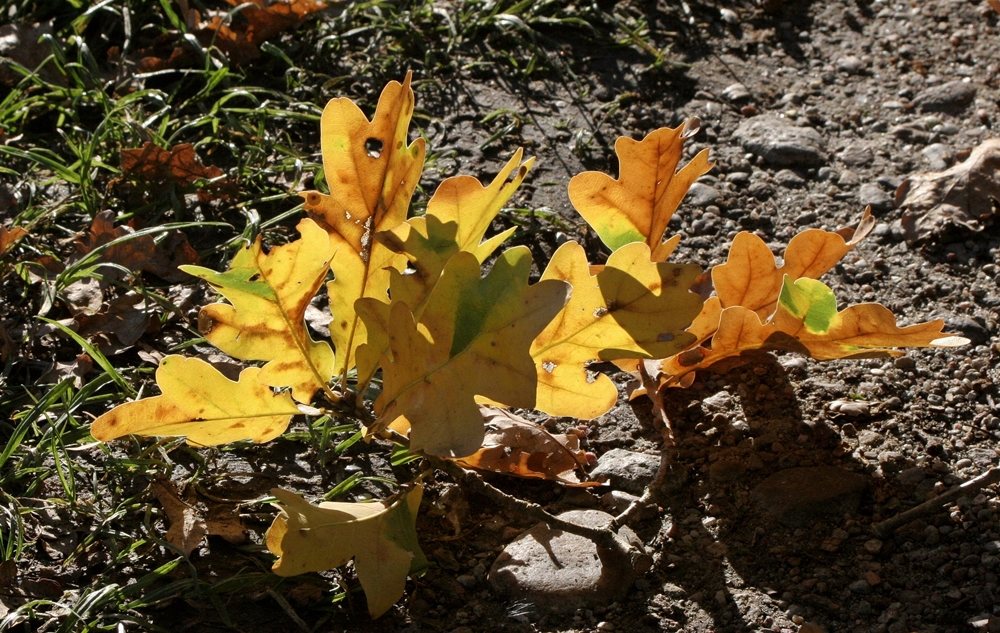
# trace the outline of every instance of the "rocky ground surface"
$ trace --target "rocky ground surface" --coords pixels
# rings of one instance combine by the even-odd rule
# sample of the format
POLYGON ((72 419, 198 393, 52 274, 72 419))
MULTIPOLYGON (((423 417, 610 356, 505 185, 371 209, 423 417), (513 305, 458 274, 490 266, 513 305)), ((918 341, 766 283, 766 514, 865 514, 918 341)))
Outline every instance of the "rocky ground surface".
MULTIPOLYGON (((592 253, 601 247, 572 210, 565 192, 569 177, 589 168, 617 174, 610 148, 618 135, 639 138, 655 128, 699 117, 702 130, 688 143, 687 156, 709 147, 716 167, 694 186, 669 227, 684 237, 672 260, 711 267, 725 261, 729 242, 740 230, 755 232, 778 254, 800 229, 854 226, 868 205, 878 220, 872 234, 825 277, 843 304, 882 302, 905 324, 940 318, 972 343, 959 349, 910 351, 903 357, 818 363, 788 354, 721 374, 702 374, 691 388, 669 390, 664 401, 678 441, 662 502, 641 512, 621 538, 641 544, 649 556, 638 568, 570 535, 554 532, 442 480, 428 489, 418 526, 432 571, 409 584, 407 597, 380 621, 369 621, 360 595, 314 631, 605 631, 941 633, 1000 630, 1000 503, 995 485, 975 489, 886 534, 873 527, 997 466, 1000 435, 998 380, 1000 297, 1000 233, 987 217, 982 231, 941 230, 908 242, 896 193, 905 180, 960 163, 1000 125, 1000 15, 984 1, 924 0, 920 2, 749 0, 734 3, 631 3, 657 37, 672 41, 665 71, 639 50, 593 48, 585 39, 562 43, 575 82, 540 79, 523 82, 486 70, 464 73, 459 81, 426 81, 416 91, 430 150, 424 190, 456 172, 489 175, 521 145, 539 161, 514 203, 522 209, 555 214, 525 240, 543 262, 567 236, 582 239, 592 253), (513 133, 496 135, 500 125, 481 123, 490 112, 517 112, 513 133)), ((566 489, 548 483, 494 478, 494 485, 577 521, 600 524, 639 496, 657 468, 661 436, 645 399, 625 404, 626 374, 616 373, 623 402, 602 418, 585 424, 586 444, 609 483, 597 489, 566 489)), ((197 458, 175 455, 177 480, 208 467, 235 474, 225 484, 207 480, 201 492, 211 499, 258 499, 275 483, 262 473, 282 473, 282 484, 321 495, 325 483, 308 456, 255 447, 238 455, 213 453, 207 466, 197 458)), ((291 630, 291 616, 312 623, 310 608, 325 598, 305 584, 276 609, 268 593, 248 590, 226 600, 239 630, 291 630)), ((202 579, 214 581, 251 564, 214 538, 194 561, 202 579)), ((188 601, 189 608, 159 608, 144 617, 167 630, 226 628, 188 601)), ((388 463, 347 456, 337 473, 389 474, 388 463)), ((256 525, 258 541, 273 514, 260 510, 256 525)), ((58 538, 42 541, 58 562, 58 538)), ((49 511, 51 526, 66 525, 66 517, 49 511)), ((550 427, 582 426, 576 421, 554 420, 550 427)), ((85 573, 69 565, 57 574, 85 573)))
MULTIPOLYGON (((567 558, 580 572, 557 571, 564 584, 554 589, 551 557, 571 535, 539 534, 512 544, 496 563, 498 551, 523 530, 517 516, 496 512, 470 498, 475 533, 429 553, 463 589, 418 594, 410 609, 417 625, 462 633, 488 629, 586 631, 768 631, 947 632, 1000 630, 1000 532, 996 486, 974 490, 887 535, 875 536, 872 527, 996 466, 1000 425, 997 406, 998 235, 993 225, 980 232, 938 232, 917 246, 905 240, 895 197, 900 184, 917 173, 947 170, 995 132, 1000 64, 999 16, 984 2, 933 0, 925 2, 776 2, 769 9, 693 7, 693 21, 677 49, 691 66, 669 85, 644 85, 643 67, 623 59, 589 58, 595 103, 559 97, 558 86, 513 90, 499 82, 475 87, 462 105, 528 102, 535 124, 521 131, 551 178, 536 178, 523 203, 569 214, 562 191, 567 177, 585 167, 614 171, 589 151, 591 135, 638 137, 654 127, 700 116, 702 128, 687 152, 710 148, 717 167, 695 185, 670 227, 685 236, 674 259, 710 266, 724 262, 728 241, 741 229, 759 234, 777 254, 803 226, 833 229, 854 224, 867 204, 879 220, 873 234, 826 277, 842 305, 874 300, 891 308, 905 324, 939 317, 973 343, 959 350, 910 352, 901 358, 817 363, 789 355, 720 375, 704 375, 691 389, 670 391, 666 399, 679 443, 668 501, 633 526, 653 556, 653 566, 625 591, 620 583, 584 583, 597 551, 567 558), (518 590, 500 613, 492 586, 518 590)), ((612 513, 656 471, 658 436, 641 401, 618 409, 589 427, 589 444, 616 493, 528 491, 552 510, 604 509, 612 513)), ((619 563, 604 561, 611 574, 628 575, 619 563)))

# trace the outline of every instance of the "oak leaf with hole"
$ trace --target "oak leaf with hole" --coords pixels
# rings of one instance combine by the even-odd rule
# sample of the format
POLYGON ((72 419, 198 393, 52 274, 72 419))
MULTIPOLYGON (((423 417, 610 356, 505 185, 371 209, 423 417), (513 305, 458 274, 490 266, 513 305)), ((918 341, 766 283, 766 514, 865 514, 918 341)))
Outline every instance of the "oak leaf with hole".
POLYGON ((353 558, 357 575, 366 595, 370 615, 374 618, 381 616, 404 594, 406 575, 423 573, 428 564, 417 542, 415 522, 422 495, 422 487, 418 485, 392 500, 367 503, 325 502, 315 505, 310 504, 297 494, 281 489, 272 490, 281 512, 267 532, 266 543, 269 550, 280 558, 273 564, 273 571, 280 576, 290 576, 313 571, 325 571, 345 564, 353 558))
POLYGON ((216 303, 203 307, 199 314, 199 327, 207 340, 226 353, 239 359, 267 361, 257 378, 271 387, 291 387, 293 398, 307 404, 317 390, 326 389, 333 372, 334 353, 325 341, 313 341, 307 330, 304 319, 307 307, 325 279, 331 253, 330 236, 312 220, 303 219, 297 227, 301 235, 299 240, 274 248, 267 254, 263 253, 260 238, 237 253, 226 272, 219 273, 203 267, 183 266, 185 272, 205 280, 232 304, 216 303))
POLYGON ((700 152, 688 163, 678 171, 685 139, 697 133, 701 122, 694 118, 675 128, 661 128, 650 133, 641 142, 621 136, 616 142, 615 149, 620 165, 620 177, 616 180, 601 172, 589 171, 574 176, 569 183, 569 196, 573 205, 612 252, 628 243, 645 242, 650 249, 654 261, 664 261, 676 247, 680 236, 675 236, 664 242, 663 237, 672 216, 693 182, 712 168, 707 149, 700 152))
POLYGON ((460 251, 449 260, 429 296, 418 323, 404 302, 393 302, 388 322, 390 352, 382 357, 383 391, 374 404, 378 417, 374 431, 390 427, 402 433, 410 432, 410 449, 436 455, 456 457, 472 454, 483 444, 483 421, 476 402, 477 395, 508 406, 532 408, 536 399, 536 369, 528 350, 533 340, 565 304, 569 290, 567 283, 550 279, 528 286, 531 258, 529 249, 520 246, 501 253, 487 276, 480 278, 480 263, 474 254, 460 251))
POLYGON ((314 191, 304 193, 306 211, 330 233, 334 253, 329 264, 335 279, 328 284, 332 321, 329 329, 337 355, 334 374, 345 374, 356 365, 355 349, 367 341, 367 331, 355 308, 355 302, 364 296, 387 302, 391 268, 401 272, 407 260, 374 239, 374 233, 391 229, 405 220, 411 197, 420 177, 425 153, 425 141, 421 137, 407 145, 407 132, 414 105, 409 73, 404 82, 389 82, 381 95, 371 122, 352 100, 345 98, 332 99, 325 108, 321 120, 321 144, 325 177, 331 192, 327 195, 314 191))
POLYGON ((91 426, 91 434, 100 441, 107 441, 130 434, 146 436, 186 436, 190 445, 210 446, 248 439, 261 443, 275 438, 286 429, 290 420, 299 410, 287 392, 276 394, 258 379, 259 368, 247 368, 242 371, 237 382, 229 380, 207 362, 172 354, 162 360, 156 372, 156 380, 163 395, 123 404, 98 417, 91 426))

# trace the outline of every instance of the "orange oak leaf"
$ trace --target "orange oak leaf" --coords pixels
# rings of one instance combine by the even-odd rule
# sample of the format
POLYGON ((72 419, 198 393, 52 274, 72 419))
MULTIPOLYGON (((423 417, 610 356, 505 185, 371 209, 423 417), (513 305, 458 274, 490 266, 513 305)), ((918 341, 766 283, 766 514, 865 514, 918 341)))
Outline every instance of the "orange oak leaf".
POLYGON ((650 133, 641 141, 620 137, 616 142, 615 149, 620 165, 620 176, 616 181, 604 173, 589 171, 574 176, 568 185, 571 203, 612 251, 632 242, 644 242, 649 246, 654 261, 664 261, 676 247, 679 235, 664 242, 663 237, 670 219, 694 181, 713 167, 708 158, 709 150, 703 150, 681 169, 677 170, 682 154, 684 140, 697 133, 701 122, 694 117, 677 128, 661 128, 650 133))

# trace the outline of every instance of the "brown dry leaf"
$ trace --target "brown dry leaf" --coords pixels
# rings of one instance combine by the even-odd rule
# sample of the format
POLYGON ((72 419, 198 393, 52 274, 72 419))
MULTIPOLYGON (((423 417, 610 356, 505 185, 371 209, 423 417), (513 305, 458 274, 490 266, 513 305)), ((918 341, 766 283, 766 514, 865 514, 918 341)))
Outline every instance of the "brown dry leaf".
POLYGON ((187 0, 181 0, 180 4, 189 28, 204 46, 215 45, 236 65, 244 64, 261 56, 259 47, 265 41, 297 25, 311 14, 324 10, 330 6, 330 2, 323 0, 226 0, 232 7, 247 5, 230 17, 227 13, 210 15, 204 23, 198 11, 188 8, 187 0))
POLYGON ((187 557, 201 542, 208 532, 205 522, 198 514, 196 510, 181 499, 177 490, 169 480, 159 480, 152 484, 155 494, 166 512, 169 528, 166 537, 167 542, 175 546, 187 557))
MULTIPOLYGON (((147 141, 142 148, 121 150, 121 168, 124 175, 143 182, 164 185, 173 184, 180 187, 188 187, 200 179, 212 180, 220 178, 225 173, 218 167, 204 165, 196 153, 192 144, 188 143, 176 145, 168 150, 157 146, 147 141)), ((197 192, 199 199, 205 201, 218 197, 227 197, 226 189, 232 189, 232 184, 226 180, 220 180, 197 192)))
MULTIPOLYGON (((145 235, 113 245, 102 252, 97 261, 117 264, 137 274, 148 272, 168 282, 178 282, 191 280, 188 275, 177 269, 179 265, 200 263, 198 256, 183 233, 177 231, 170 233, 157 243, 152 235, 145 235)), ((106 210, 97 214, 92 224, 90 231, 76 240, 75 245, 78 260, 95 249, 134 232, 132 225, 114 227, 114 211, 106 210)), ((108 268, 101 272, 107 277, 120 278, 124 275, 120 270, 108 268)))
POLYGON ((218 536, 235 545, 240 545, 248 542, 247 529, 239 515, 235 513, 234 508, 220 504, 211 504, 209 509, 205 524, 208 535, 218 536))
POLYGON ((94 342, 104 354, 113 355, 123 351, 137 342, 150 326, 153 306, 141 295, 132 291, 111 301, 103 306, 101 311, 95 314, 80 313, 75 318, 78 333, 94 342))
POLYGON ((0 257, 6 255, 20 239, 28 235, 27 231, 20 227, 14 227, 9 230, 6 227, 0 226, 0 257))
POLYGON ((579 436, 571 434, 550 435, 544 428, 504 410, 490 407, 479 407, 487 430, 482 447, 472 455, 454 460, 460 466, 529 478, 538 478, 559 481, 569 486, 579 487, 596 486, 601 483, 581 480, 580 474, 587 463, 586 453, 579 448, 579 436))
POLYGON ((900 205, 903 210, 901 223, 906 241, 911 244, 919 243, 938 237, 955 229, 964 229, 977 232, 982 230, 985 221, 996 215, 996 206, 1000 201, 1000 139, 988 139, 975 148, 967 160, 944 171, 918 174, 904 184, 898 196, 905 191, 905 197, 900 205))
POLYGON ((1000 13, 1000 0, 988 0, 988 3, 990 7, 994 9, 997 13, 1000 13))
POLYGON ((84 385, 84 378, 93 368, 93 360, 88 354, 82 353, 75 358, 72 362, 66 363, 58 361, 54 362, 50 369, 39 378, 39 384, 57 383, 70 376, 74 377, 73 384, 78 389, 84 385))

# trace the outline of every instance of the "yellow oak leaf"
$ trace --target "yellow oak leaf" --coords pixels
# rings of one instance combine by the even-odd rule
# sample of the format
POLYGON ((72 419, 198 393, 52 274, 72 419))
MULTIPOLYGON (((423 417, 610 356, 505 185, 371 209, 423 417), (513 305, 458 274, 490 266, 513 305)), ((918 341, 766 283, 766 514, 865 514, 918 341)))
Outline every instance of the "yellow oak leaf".
POLYGON ((162 395, 120 405, 96 419, 91 427, 91 434, 100 441, 107 441, 130 434, 146 436, 186 436, 189 444, 208 446, 248 439, 258 443, 266 442, 280 435, 287 427, 291 417, 300 412, 288 393, 275 394, 272 389, 259 380, 260 368, 247 368, 242 371, 237 382, 229 380, 210 364, 199 359, 173 355, 162 358, 155 375, 162 395))
POLYGON ((682 157, 684 140, 697 132, 700 122, 695 118, 676 128, 661 128, 650 133, 641 141, 621 137, 616 141, 615 149, 620 165, 620 176, 616 181, 604 173, 589 171, 574 176, 569 183, 569 196, 572 203, 605 244, 613 251, 628 243, 645 242, 650 249, 654 261, 664 261, 678 244, 679 236, 663 241, 669 221, 693 182, 713 167, 708 158, 709 150, 704 150, 678 171, 677 167, 682 157))
POLYGON ((257 376, 262 383, 275 387, 290 387, 295 400, 308 403, 317 390, 326 389, 333 372, 334 355, 328 343, 312 341, 305 327, 304 317, 306 309, 324 280, 330 260, 330 236, 312 220, 304 219, 297 225, 302 238, 294 242, 274 248, 266 255, 262 251, 260 238, 240 251, 233 259, 228 271, 221 273, 197 266, 181 266, 182 270, 206 281, 233 304, 217 303, 206 306, 199 312, 199 326, 207 340, 229 355, 242 359, 268 361, 257 376))
POLYGON ((281 512, 267 532, 266 543, 269 550, 279 557, 271 569, 280 576, 289 576, 316 571, 323 571, 344 565, 353 558, 358 578, 365 592, 371 617, 376 618, 387 612, 403 594, 407 575, 423 573, 428 564, 417 542, 415 522, 422 496, 422 487, 417 485, 393 500, 367 503, 324 502, 314 506, 295 493, 275 488, 271 493, 278 499, 281 512))
MULTIPOLYGON (((516 230, 511 228, 484 241, 485 235, 493 220, 524 179, 534 161, 533 157, 521 163, 523 152, 519 148, 489 186, 484 187, 478 179, 468 176, 451 177, 442 182, 429 202, 424 216, 412 218, 390 230, 376 234, 375 239, 393 251, 403 255, 411 262, 412 270, 405 275, 390 267, 390 293, 394 301, 404 301, 418 320, 429 292, 439 277, 447 261, 456 253, 462 251, 473 253, 481 263, 516 230)), ((376 369, 382 353, 388 349, 388 339, 385 328, 389 313, 389 303, 365 296, 355 303, 355 309, 363 320, 367 333, 367 342, 357 350, 358 385, 367 383, 376 369)))
POLYGON ((872 303, 855 305, 838 312, 835 297, 831 289, 820 281, 808 278, 794 280, 786 274, 780 293, 777 309, 769 322, 763 323, 756 312, 739 305, 722 309, 717 332, 712 336, 711 347, 696 347, 664 360, 660 366, 660 385, 674 385, 693 371, 706 368, 727 369, 746 361, 746 357, 760 350, 785 350, 797 352, 819 360, 846 358, 866 358, 901 355, 900 347, 953 347, 969 344, 968 339, 942 333, 943 321, 939 319, 902 328, 897 326, 895 316, 884 306, 872 303))
POLYGON ((480 262, 473 253, 459 252, 449 260, 427 300, 418 324, 405 302, 393 302, 388 319, 390 352, 382 357, 383 391, 374 404, 378 419, 374 431, 389 427, 410 435, 410 450, 455 458, 473 453, 483 444, 483 420, 476 403, 476 395, 510 406, 529 408, 535 406, 536 369, 528 350, 532 341, 565 304, 570 287, 564 282, 547 279, 529 287, 528 278, 531 267, 530 250, 519 246, 501 254, 486 277, 480 278, 480 262))
POLYGON ((688 290, 701 271, 697 265, 675 265, 651 262, 649 247, 643 243, 627 244, 613 253, 600 271, 592 275, 583 247, 575 242, 567 242, 556 251, 542 276, 543 280, 558 279, 572 284, 572 293, 566 306, 532 343, 531 355, 536 364, 538 383, 536 408, 552 415, 590 419, 605 414, 616 403, 618 392, 612 380, 600 373, 594 381, 587 376, 586 364, 593 361, 644 358, 662 358, 679 352, 694 342, 695 336, 684 331, 701 309, 702 298, 688 290))
POLYGON ((741 232, 734 239, 726 262, 712 269, 713 285, 723 308, 741 306, 756 312, 763 320, 772 314, 786 274, 794 280, 801 278, 817 279, 828 271, 871 231, 876 222, 867 208, 856 229, 843 229, 834 233, 818 229, 809 229, 799 233, 791 239, 784 253, 784 263, 778 267, 774 256, 762 239, 752 233, 741 232))
POLYGON ((367 330, 355 311, 355 302, 364 296, 386 301, 390 278, 388 269, 402 270, 407 260, 373 239, 375 233, 391 229, 405 220, 411 197, 420 177, 425 153, 425 141, 420 137, 407 145, 407 133, 414 106, 410 73, 403 83, 392 81, 383 90, 371 121, 349 98, 332 99, 324 109, 321 119, 321 144, 325 176, 331 193, 327 195, 314 191, 304 193, 306 210, 328 230, 332 239, 334 255, 329 263, 335 278, 328 285, 333 320, 330 325, 331 338, 337 353, 334 374, 345 374, 356 365, 355 349, 367 340, 367 330))

